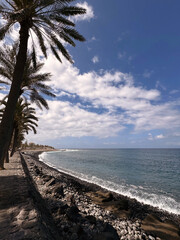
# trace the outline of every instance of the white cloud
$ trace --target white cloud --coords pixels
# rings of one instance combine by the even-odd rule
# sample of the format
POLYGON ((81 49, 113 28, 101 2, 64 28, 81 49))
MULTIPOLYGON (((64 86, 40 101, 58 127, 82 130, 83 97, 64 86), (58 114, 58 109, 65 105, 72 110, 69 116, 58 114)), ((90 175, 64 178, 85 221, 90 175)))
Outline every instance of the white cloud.
POLYGON ((0 94, 0 100, 1 100, 6 96, 8 95, 1 93, 0 94))
POLYGON ((92 62, 95 64, 99 62, 99 57, 98 56, 94 56, 92 59, 92 62))
MULTIPOLYGON (((160 103, 161 92, 156 89, 146 89, 140 86, 136 86, 132 75, 118 71, 106 71, 102 70, 99 72, 92 71, 85 73, 80 73, 79 69, 69 63, 64 58, 62 64, 57 61, 50 52, 48 59, 45 62, 45 66, 43 71, 52 73, 52 80, 50 84, 57 96, 62 97, 66 96, 69 102, 58 101, 49 101, 50 109, 49 111, 38 112, 40 120, 39 121, 38 135, 34 137, 39 139, 48 138, 55 138, 67 136, 81 137, 82 136, 90 136, 103 137, 114 136, 128 125, 132 125, 135 132, 144 131, 151 131, 157 129, 168 129, 172 132, 176 132, 180 127, 180 113, 179 109, 180 101, 160 103), (69 103, 74 102, 76 98, 76 104, 69 103)), ((161 134, 155 137, 148 135, 149 140, 164 138, 161 134)))
POLYGON ((74 137, 91 136, 104 137, 114 136, 125 127, 121 125, 121 119, 114 115, 108 113, 100 114, 89 112, 79 107, 78 104, 74 105, 68 102, 58 101, 48 101, 50 109, 49 110, 41 111, 37 109, 37 114, 39 118, 39 124, 38 131, 37 135, 30 134, 28 138, 33 140, 52 139, 57 139, 63 137, 69 136, 74 137))
POLYGON ((150 133, 148 133, 148 140, 152 141, 155 140, 163 139, 166 137, 162 134, 161 134, 154 136, 150 133))
POLYGON ((159 139, 164 139, 166 137, 162 134, 158 135, 154 138, 159 139))
POLYGON ((77 3, 76 5, 77 7, 81 7, 85 9, 86 9, 86 14, 79 15, 71 17, 71 19, 73 19, 75 21, 89 21, 95 17, 93 9, 94 8, 90 5, 85 1, 86 2, 81 3, 77 3))
MULTIPOLYGON (((116 134, 129 124, 134 126, 134 132, 145 131, 150 131, 156 129, 170 129, 174 131, 180 127, 180 112, 177 107, 180 103, 179 101, 174 102, 160 103, 159 100, 161 95, 159 91, 155 89, 148 90, 140 86, 136 86, 132 75, 116 71, 106 71, 102 70, 98 73, 93 71, 81 74, 79 69, 64 60, 62 65, 50 55, 45 64, 44 71, 48 72, 51 71, 53 76, 52 78, 51 85, 59 95, 67 95, 69 100, 73 102, 75 97, 78 96, 78 101, 74 106, 69 102, 56 101, 50 102, 50 108, 49 112, 41 114, 39 132, 41 133, 41 137, 48 131, 52 138, 67 136, 72 136, 76 137, 85 136, 108 137, 116 134), (99 114, 91 111, 92 107, 97 111, 103 108, 106 112, 99 114)), ((157 137, 153 137, 151 133, 149 139, 159 139, 163 136, 157 137)))

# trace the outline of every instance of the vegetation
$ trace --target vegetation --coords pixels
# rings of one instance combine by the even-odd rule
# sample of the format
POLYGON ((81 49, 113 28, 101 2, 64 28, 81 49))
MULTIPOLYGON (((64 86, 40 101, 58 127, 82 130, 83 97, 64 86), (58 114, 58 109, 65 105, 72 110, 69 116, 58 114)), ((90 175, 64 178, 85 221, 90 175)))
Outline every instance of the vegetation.
MULTIPOLYGON (((47 57, 47 47, 49 47, 57 59, 61 62, 60 53, 69 61, 72 63, 72 58, 62 44, 61 39, 75 47, 74 40, 85 41, 84 37, 77 32, 74 28, 75 24, 69 20, 69 16, 72 16, 85 13, 85 9, 68 5, 74 0, 4 0, 0 5, 0 17, 4 19, 6 22, 3 27, 0 28, 0 40, 2 40, 11 30, 14 24, 18 23, 20 28, 19 33, 19 43, 18 52, 16 58, 16 62, 13 74, 13 78, 6 107, 2 119, 0 127, 0 168, 3 169, 4 162, 4 158, 6 151, 7 143, 10 138, 13 126, 13 122, 15 110, 23 80, 28 44, 28 40, 31 33, 33 31, 37 37, 40 48, 44 57, 47 57)), ((34 67, 36 67, 36 53, 33 39, 32 52, 34 67)), ((1 51, 0 55, 2 55, 1 51)))
MULTIPOLYGON (((36 104, 41 110, 44 106, 47 110, 48 108, 48 104, 44 97, 42 96, 45 95, 50 97, 54 97, 56 96, 52 93, 53 89, 46 84, 44 83, 50 81, 51 74, 49 73, 39 73, 43 67, 44 63, 38 62, 36 64, 36 68, 33 67, 33 60, 31 55, 28 51, 26 63, 23 76, 23 81, 20 89, 19 96, 23 96, 27 102, 27 100, 29 100, 33 103, 37 103, 36 104)), ((16 56, 18 51, 18 47, 17 43, 15 43, 12 48, 8 46, 4 46, 0 50, 2 54, 0 56, 0 75, 2 79, 2 81, 0 78, 0 84, 4 84, 10 86, 11 86, 13 78, 13 73, 15 68, 16 62, 16 56)))
MULTIPOLYGON (((7 163, 9 159, 8 149, 11 148, 11 156, 13 155, 16 150, 17 149, 21 146, 22 142, 25 138, 24 139, 25 134, 27 134, 32 130, 36 135, 36 127, 38 126, 36 122, 38 121, 38 119, 35 115, 36 113, 34 108, 30 107, 30 103, 25 102, 24 103, 23 98, 19 98, 18 102, 17 103, 14 118, 13 125, 13 129, 11 133, 11 137, 9 142, 7 143, 6 147, 6 151, 5 158, 7 163)), ((5 106, 2 108, 0 110, 0 119, 3 115, 3 114, 6 104, 7 104, 6 99, 7 97, 1 101, 0 104, 5 106)))
POLYGON ((55 149, 51 146, 46 145, 36 144, 32 142, 28 143, 26 140, 25 142, 21 144, 21 147, 23 150, 34 149, 38 150, 39 148, 39 150, 44 149, 53 149, 51 150, 55 149))
MULTIPOLYGON (((8 162, 9 160, 8 150, 10 144, 11 150, 11 157, 15 151, 21 144, 24 139, 24 135, 30 130, 33 130, 36 134, 36 128, 37 124, 30 122, 35 126, 29 125, 29 121, 32 117, 35 121, 37 118, 31 114, 35 114, 34 109, 30 108, 30 104, 27 103, 28 100, 35 102, 40 109, 42 109, 42 106, 48 109, 48 102, 44 99, 43 95, 51 96, 52 97, 56 97, 51 91, 53 90, 49 86, 45 84, 46 81, 50 81, 50 73, 39 73, 44 64, 39 62, 37 62, 36 68, 33 67, 32 56, 28 53, 24 72, 22 85, 20 90, 18 104, 17 102, 14 118, 12 133, 6 148, 5 161, 8 162), (21 96, 23 96, 25 101, 24 103, 21 96)), ((15 65, 17 50, 18 45, 15 43, 12 48, 6 46, 0 51, 4 53, 0 57, 0 75, 3 80, 0 80, 1 84, 11 85, 13 77, 13 73, 15 65)), ((0 110, 1 114, 1 119, 6 105, 8 103, 4 100, 8 98, 7 97, 0 103, 5 106, 0 110)))

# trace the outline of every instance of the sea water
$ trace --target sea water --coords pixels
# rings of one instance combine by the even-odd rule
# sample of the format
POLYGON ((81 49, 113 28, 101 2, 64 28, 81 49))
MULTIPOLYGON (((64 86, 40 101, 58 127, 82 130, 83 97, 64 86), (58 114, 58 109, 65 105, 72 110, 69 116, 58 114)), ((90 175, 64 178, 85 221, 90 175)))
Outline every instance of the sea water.
POLYGON ((107 189, 138 200, 140 202, 151 205, 175 214, 180 214, 180 149, 73 149, 62 149, 56 152, 45 152, 40 155, 40 160, 54 168, 89 182, 97 184, 107 189))

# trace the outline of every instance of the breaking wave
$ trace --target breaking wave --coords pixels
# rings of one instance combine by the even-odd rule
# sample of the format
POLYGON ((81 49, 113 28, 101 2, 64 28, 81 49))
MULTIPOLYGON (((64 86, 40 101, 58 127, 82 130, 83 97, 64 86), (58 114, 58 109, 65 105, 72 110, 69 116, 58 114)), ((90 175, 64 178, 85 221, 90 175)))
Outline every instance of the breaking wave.
POLYGON ((47 160, 47 155, 51 153, 50 152, 46 153, 46 151, 39 156, 39 160, 42 161, 49 166, 54 168, 58 170, 60 172, 62 172, 90 183, 96 184, 110 191, 135 199, 141 203, 150 205, 154 207, 156 207, 167 212, 179 215, 180 213, 180 204, 176 200, 171 197, 166 195, 165 193, 161 194, 157 194, 148 192, 148 191, 149 190, 142 186, 129 185, 124 183, 118 184, 111 181, 104 180, 95 176, 89 174, 85 174, 60 167, 54 164, 47 160))

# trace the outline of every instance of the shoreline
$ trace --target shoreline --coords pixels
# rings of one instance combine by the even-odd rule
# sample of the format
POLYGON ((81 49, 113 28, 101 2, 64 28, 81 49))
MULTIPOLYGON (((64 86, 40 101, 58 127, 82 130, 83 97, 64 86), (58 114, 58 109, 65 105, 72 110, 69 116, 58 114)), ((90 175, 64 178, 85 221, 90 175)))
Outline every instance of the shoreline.
MULTIPOLYGON (((144 200, 137 199, 137 198, 132 196, 128 196, 128 194, 124 194, 117 191, 104 185, 100 184, 96 182, 91 181, 90 179, 86 179, 80 176, 79 176, 72 172, 65 169, 57 168, 54 166, 50 164, 46 163, 42 160, 41 160, 39 156, 44 152, 48 152, 47 151, 43 151, 37 155, 38 160, 49 167, 57 171, 62 174, 64 174, 72 177, 76 179, 74 180, 81 181, 87 184, 91 184, 96 185, 96 186, 101 188, 105 190, 103 191, 108 191, 113 193, 114 194, 121 195, 119 196, 125 197, 131 200, 134 200, 143 205, 148 206, 152 208, 156 211, 161 212, 165 212, 163 213, 173 215, 175 216, 180 217, 180 213, 178 213, 170 211, 167 210, 151 204, 151 203, 144 202, 144 200)), ((61 151, 56 149, 55 149, 54 151, 61 151)))
POLYGON ((117 218, 122 220, 124 219, 134 221, 141 221, 142 230, 151 235, 158 238, 163 239, 171 240, 175 239, 179 240, 180 216, 178 215, 169 213, 146 204, 141 203, 136 200, 122 195, 117 193, 112 192, 96 184, 87 182, 51 167, 39 160, 39 154, 47 151, 43 149, 42 151, 28 151, 24 150, 23 158, 24 156, 28 158, 28 156, 34 160, 36 166, 40 169, 44 170, 52 175, 56 179, 71 186, 75 187, 75 191, 81 194, 85 194, 88 199, 94 204, 109 212, 117 218), (172 230, 176 232, 176 236, 166 237, 166 235, 170 234, 168 227, 170 223, 169 228, 176 227, 172 230), (154 227, 152 225, 153 220, 156 223, 154 227), (159 229, 158 231, 157 225, 159 225, 159 229))

